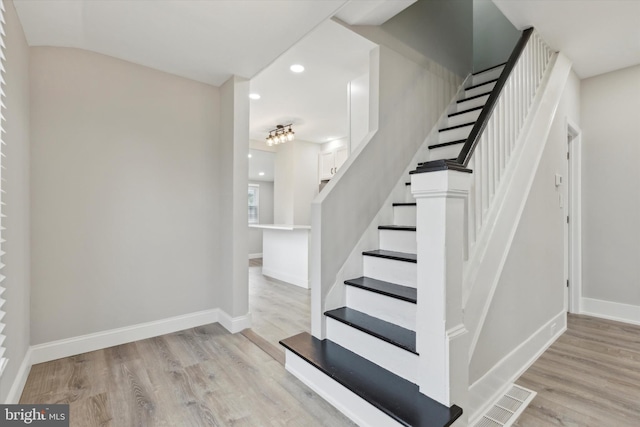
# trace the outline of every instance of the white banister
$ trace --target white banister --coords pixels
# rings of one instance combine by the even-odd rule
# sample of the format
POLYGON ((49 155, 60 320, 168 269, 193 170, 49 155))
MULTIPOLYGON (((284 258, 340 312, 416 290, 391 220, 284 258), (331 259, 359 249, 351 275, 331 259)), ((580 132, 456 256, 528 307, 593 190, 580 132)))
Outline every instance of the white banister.
MULTIPOLYGON (((465 253, 468 260, 474 259, 481 248, 477 244, 483 234, 487 233, 486 220, 495 195, 504 183, 502 178, 512 159, 512 155, 517 148, 518 141, 537 91, 554 53, 538 34, 534 31, 504 86, 499 98, 467 166, 473 170, 468 207, 468 224, 467 247, 465 253)), ((468 271, 472 263, 466 262, 465 267, 465 278, 472 279, 473 272, 468 271)), ((469 287, 473 285, 473 280, 465 280, 465 296, 469 295, 469 287)))

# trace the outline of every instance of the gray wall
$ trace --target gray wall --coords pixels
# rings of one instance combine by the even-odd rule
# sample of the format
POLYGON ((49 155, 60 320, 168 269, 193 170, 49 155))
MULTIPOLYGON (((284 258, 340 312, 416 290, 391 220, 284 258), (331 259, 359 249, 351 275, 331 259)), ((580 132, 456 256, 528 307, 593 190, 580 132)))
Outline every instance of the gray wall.
POLYGON ((473 50, 473 0, 418 0, 417 2, 382 25, 381 29, 426 57, 440 64, 461 77, 465 77, 472 70, 473 50))
POLYGON ((555 173, 567 176, 567 146, 566 121, 568 116, 574 123, 580 124, 580 80, 572 71, 555 116, 550 134, 519 224, 474 354, 470 364, 470 383, 477 381, 497 363, 553 318, 564 310, 565 270, 564 240, 565 236, 565 210, 560 208, 559 197, 561 193, 567 201, 567 185, 555 188, 555 173))
POLYGON ((98 54, 75 49, 42 47, 31 49, 31 116, 32 264, 31 323, 32 345, 219 307, 219 254, 225 248, 220 238, 220 214, 219 139, 220 89, 98 54))
POLYGON ((3 334, 7 337, 4 344, 7 348, 6 356, 9 360, 0 382, 0 402, 5 402, 10 388, 15 379, 30 343, 29 303, 30 285, 30 248, 29 225, 30 210, 29 193, 29 152, 30 146, 29 123, 29 53, 27 44, 12 1, 5 1, 6 43, 6 109, 5 113, 6 145, 2 148, 5 155, 2 187, 5 192, 2 198, 5 203, 3 211, 7 216, 1 221, 4 227, 3 236, 6 241, 2 246, 6 253, 2 259, 6 266, 2 272, 6 277, 3 284, 7 289, 3 297, 7 300, 3 308, 7 313, 3 320, 6 324, 3 334))
MULTIPOLYGON (((274 182, 256 181, 249 181, 250 184, 255 184, 259 185, 259 222, 262 224, 270 224, 274 223, 274 182)), ((262 253, 262 237, 263 233, 261 229, 249 228, 249 255, 262 253)))
POLYGON ((491 0, 473 0, 473 67, 474 71, 479 71, 507 61, 511 53, 521 34, 502 13, 491 0))
POLYGON ((640 155, 640 123, 638 116, 640 109, 640 65, 582 80, 581 106, 583 139, 583 215, 582 219, 583 233, 583 296, 594 299, 640 306, 640 193, 637 186, 640 181, 640 171, 637 166, 640 155))

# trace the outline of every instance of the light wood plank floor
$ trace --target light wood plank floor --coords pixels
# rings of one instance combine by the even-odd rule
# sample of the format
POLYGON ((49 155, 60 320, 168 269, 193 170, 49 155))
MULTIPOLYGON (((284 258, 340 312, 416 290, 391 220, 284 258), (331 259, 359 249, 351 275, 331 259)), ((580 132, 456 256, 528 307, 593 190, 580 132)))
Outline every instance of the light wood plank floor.
POLYGON ((299 289, 289 289, 282 283, 270 284, 267 279, 251 280, 251 298, 255 330, 232 336, 218 323, 32 366, 20 403, 70 403, 71 427, 110 427, 267 426, 355 426, 348 419, 285 370, 281 363, 270 353, 263 351, 262 347, 274 347, 279 339, 308 328, 308 307, 306 314, 303 307, 309 292, 299 289), (284 300, 278 307, 269 307, 278 297, 284 300), (282 291, 282 295, 276 295, 276 289, 282 291), (264 344, 258 347, 253 341, 264 344), (264 333, 262 338, 256 331, 264 333))
POLYGON ((628 324, 578 315, 568 315, 568 330, 522 375, 516 383, 537 392, 537 395, 515 424, 520 427, 560 426, 591 427, 640 427, 640 327, 628 324))

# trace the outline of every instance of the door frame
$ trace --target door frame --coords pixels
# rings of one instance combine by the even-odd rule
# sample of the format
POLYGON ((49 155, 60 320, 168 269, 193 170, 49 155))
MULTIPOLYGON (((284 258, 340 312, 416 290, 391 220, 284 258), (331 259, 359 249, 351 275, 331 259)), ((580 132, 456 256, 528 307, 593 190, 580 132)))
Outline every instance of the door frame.
POLYGON ((567 182, 568 212, 569 219, 568 228, 568 250, 567 269, 569 285, 568 311, 572 313, 581 313, 582 286, 582 251, 581 236, 582 225, 581 211, 582 163, 582 133, 578 125, 567 117, 566 123, 567 149, 569 154, 567 174, 568 178, 567 182))

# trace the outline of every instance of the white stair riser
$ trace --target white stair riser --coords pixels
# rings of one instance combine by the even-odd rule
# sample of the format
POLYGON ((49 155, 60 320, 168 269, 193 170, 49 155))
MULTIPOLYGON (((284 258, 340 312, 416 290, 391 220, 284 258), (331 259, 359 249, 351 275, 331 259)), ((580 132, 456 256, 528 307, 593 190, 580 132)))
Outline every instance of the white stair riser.
POLYGON ((405 185, 405 198, 404 202, 407 203, 411 203, 415 202, 415 198, 413 196, 411 192, 411 186, 409 185, 405 185))
POLYGON ((402 425, 345 387, 340 384, 306 361, 289 350, 286 350, 285 356, 286 360, 285 368, 292 374, 349 418, 359 426, 364 427, 400 427, 402 425))
POLYGON ((501 66, 487 71, 483 73, 473 76, 471 85, 475 85, 483 83, 492 80, 498 79, 504 67, 505 66, 501 66))
POLYGON ((439 143, 443 143, 466 139, 470 133, 473 127, 473 123, 471 125, 439 132, 439 136, 438 139, 439 143))
POLYGON ((491 82, 493 83, 489 83, 469 89, 465 90, 465 98, 467 98, 471 97, 485 93, 491 92, 491 90, 495 87, 496 83, 497 82, 491 82))
POLYGON ((346 305, 350 308, 380 319, 397 325, 415 331, 416 327, 416 304, 352 286, 346 286, 346 305))
POLYGON ((454 116, 448 118, 447 123, 447 127, 460 125, 466 123, 475 122, 478 118, 481 112, 481 109, 477 109, 472 111, 454 116))
POLYGON ((327 338, 333 342, 351 351, 393 373, 416 384, 417 380, 416 375, 418 371, 419 356, 343 323, 331 318, 327 318, 327 338))
POLYGON ((363 256, 363 272, 364 276, 401 285, 405 286, 416 287, 417 279, 417 267, 416 263, 370 256, 363 256))
MULTIPOLYGON (((416 206, 394 206, 393 209, 394 221, 394 225, 416 226, 416 206)), ((410 189, 410 185, 406 187, 410 189)))
POLYGON ((457 158, 464 145, 465 144, 462 143, 438 148, 430 149, 430 160, 449 159, 457 158))
POLYGON ((400 252, 413 253, 417 253, 417 241, 416 232, 412 231, 398 230, 383 230, 379 230, 379 245, 380 249, 400 252))
POLYGON ((456 103, 456 112, 464 111, 470 109, 481 106, 484 106, 490 95, 486 95, 484 96, 465 101, 456 103))

